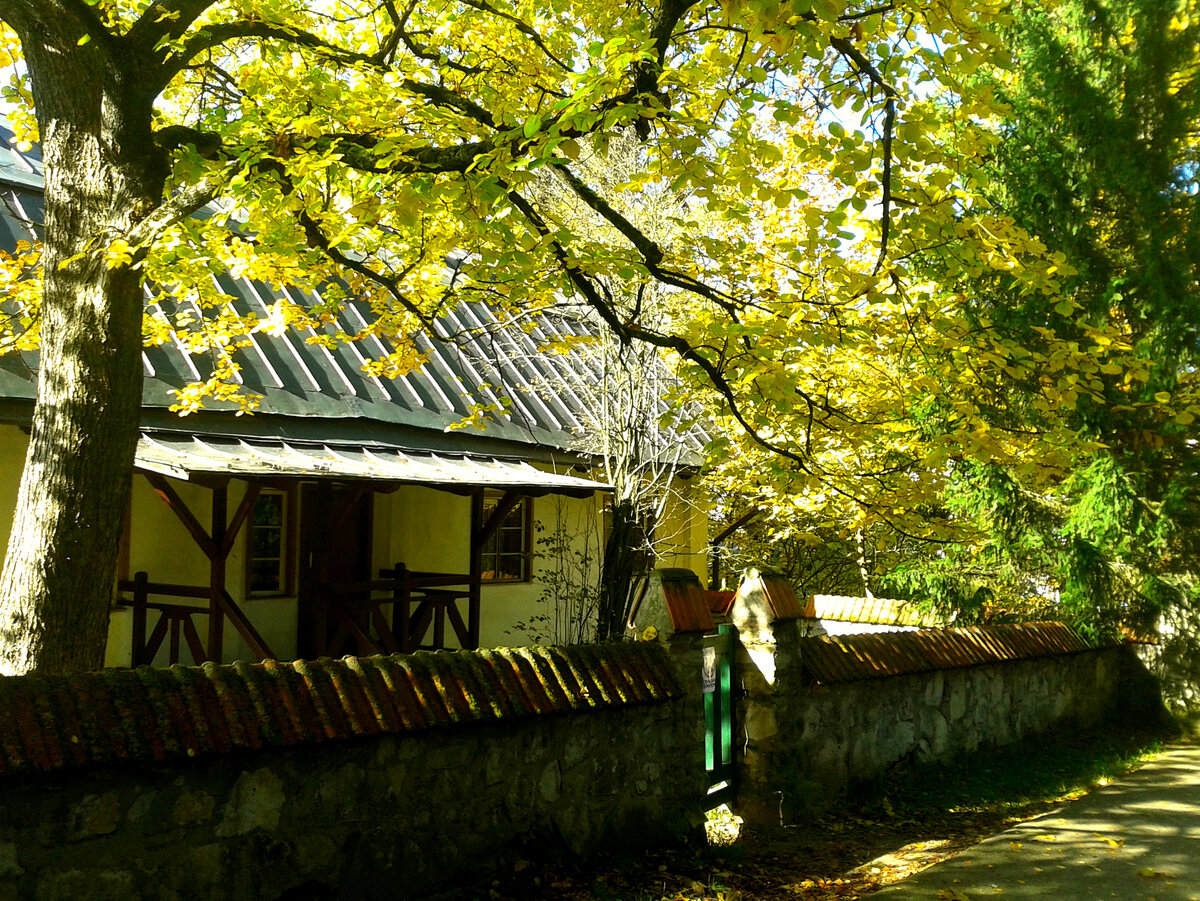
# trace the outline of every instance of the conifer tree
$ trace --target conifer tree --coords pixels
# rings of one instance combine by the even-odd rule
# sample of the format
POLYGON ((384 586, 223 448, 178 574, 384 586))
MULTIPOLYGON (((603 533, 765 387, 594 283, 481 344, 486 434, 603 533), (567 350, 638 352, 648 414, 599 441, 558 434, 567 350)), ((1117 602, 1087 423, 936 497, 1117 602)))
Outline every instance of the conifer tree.
POLYGON ((995 273, 962 280, 973 301, 976 323, 1021 341, 1039 367, 1010 367, 995 384, 992 427, 1013 432, 1042 430, 1055 421, 1087 439, 1066 478, 1040 485, 1031 469, 975 462, 957 466, 946 497, 951 513, 980 527, 980 539, 892 573, 892 586, 972 616, 984 603, 1030 615, 1048 613, 1045 602, 1060 593, 1061 611, 1088 628, 1109 632, 1119 625, 1146 627, 1166 605, 1184 603, 1193 591, 1200 481, 1196 456, 1196 369, 1200 323, 1200 208, 1197 204, 1197 140, 1200 112, 1197 72, 1200 20, 1195 3, 1136 0, 1073 0, 1059 4, 1025 3, 1018 8, 1008 33, 1017 65, 995 84, 1011 107, 994 160, 992 203, 1066 260, 1071 272, 1060 293, 1025 292, 1014 280, 995 273), (1046 370, 1063 364, 1052 349, 1067 345, 1087 358, 1070 384, 1047 389, 1046 370))

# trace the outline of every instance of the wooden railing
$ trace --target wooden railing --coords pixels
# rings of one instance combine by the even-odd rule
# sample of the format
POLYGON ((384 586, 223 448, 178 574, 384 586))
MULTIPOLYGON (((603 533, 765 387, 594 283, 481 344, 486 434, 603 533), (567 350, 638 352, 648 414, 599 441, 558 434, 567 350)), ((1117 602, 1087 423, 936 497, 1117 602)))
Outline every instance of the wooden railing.
POLYGON ((478 621, 472 621, 472 605, 468 604, 468 617, 464 619, 457 602, 472 599, 470 575, 410 570, 399 562, 391 569, 380 570, 381 579, 347 583, 326 583, 322 595, 336 623, 331 633, 317 638, 322 652, 336 655, 352 640, 358 654, 410 653, 420 649, 441 649, 446 647, 447 625, 452 629, 460 647, 474 650, 478 645, 478 621), (432 639, 426 640, 432 628, 432 639), (390 614, 383 609, 390 606, 390 614))
MULTIPOLYGON (((153 663, 165 641, 169 641, 167 665, 181 663, 180 654, 185 642, 195 665, 209 660, 221 662, 222 652, 220 630, 216 630, 217 640, 207 647, 193 618, 216 616, 230 621, 257 659, 275 659, 274 654, 242 610, 225 590, 213 593, 210 587, 150 582, 146 572, 138 572, 132 580, 120 580, 118 590, 132 594, 133 627, 132 632, 132 666, 153 663), (204 600, 206 605, 150 601, 151 596, 204 600), (152 631, 147 635, 150 610, 157 611, 159 615, 152 631)), ((214 634, 213 630, 207 629, 208 634, 214 634)))

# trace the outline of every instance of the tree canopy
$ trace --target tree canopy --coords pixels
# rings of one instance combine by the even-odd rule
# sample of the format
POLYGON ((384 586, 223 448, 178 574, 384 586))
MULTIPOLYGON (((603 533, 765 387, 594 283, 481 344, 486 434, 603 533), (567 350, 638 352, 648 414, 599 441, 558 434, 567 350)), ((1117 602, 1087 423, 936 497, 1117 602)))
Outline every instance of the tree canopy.
POLYGON ((1006 90, 1009 54, 999 32, 1011 19, 999 0, 663 2, 406 0, 7 0, 0 12, 0 51, 10 66, 18 139, 41 142, 47 169, 44 248, 4 259, 6 348, 38 342, 43 372, 19 508, 0 584, 0 653, 5 671, 95 665, 113 573, 118 509, 127 490, 136 431, 141 343, 173 340, 217 357, 211 377, 179 394, 181 411, 206 403, 255 404, 236 384, 238 341, 250 331, 313 327, 322 342, 381 334, 397 349, 368 365, 383 376, 421 363, 411 336, 460 298, 482 298, 515 315, 551 304, 582 304, 622 342, 644 341, 676 359, 684 395, 707 398, 726 435, 712 450, 746 494, 785 521, 803 512, 851 532, 885 521, 905 536, 942 541, 983 534, 977 522, 947 513, 943 489, 974 463, 996 465, 1040 485, 1064 476, 1103 444, 1103 436, 1055 414, 1116 390, 1145 415, 1191 416, 1174 389, 1133 361, 1123 320, 1075 322, 1083 301, 1063 289, 1080 264, 990 192, 1005 139, 1006 90), (261 319, 238 313, 211 277, 226 270, 301 289, 311 303, 279 302, 261 319), (990 295, 997 285, 1020 302, 1050 300, 1031 345, 990 295), (614 179, 588 161, 631 133, 639 143, 639 168, 614 179), (371 299, 376 315, 356 336, 338 327, 336 312, 347 291, 371 299), (547 171, 575 197, 570 213, 544 188, 547 171), (1044 411, 1036 423, 1011 419, 1018 407, 1044 411), (79 649, 62 631, 88 621, 79 649), (447 281, 445 259, 463 260, 447 281))
POLYGON ((1194 4, 1111 1, 1020 5, 1008 34, 1017 65, 995 83, 1010 109, 997 128, 1003 139, 991 163, 990 200, 1072 266, 1059 294, 1026 293, 1001 271, 963 279, 974 319, 1012 337, 1071 382, 1052 391, 1023 371, 1004 372, 1003 384, 1013 401, 988 416, 993 428, 1037 430, 1056 419, 1092 445, 1062 477, 1038 482, 1021 469, 983 460, 957 468, 947 499, 960 515, 980 525, 985 536, 932 562, 902 568, 894 582, 949 606, 972 609, 985 602, 1059 598, 1062 612, 1089 628, 1109 630, 1122 625, 1147 629, 1164 608, 1194 595, 1198 487, 1196 362, 1200 351, 1195 137, 1200 114, 1196 67, 1200 23, 1194 4))

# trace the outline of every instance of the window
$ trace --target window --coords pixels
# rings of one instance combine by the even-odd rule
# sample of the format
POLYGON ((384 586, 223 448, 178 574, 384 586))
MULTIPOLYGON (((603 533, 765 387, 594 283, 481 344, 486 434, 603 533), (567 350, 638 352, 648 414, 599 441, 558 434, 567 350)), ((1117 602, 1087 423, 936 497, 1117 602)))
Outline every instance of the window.
MULTIPOLYGON (((505 517, 482 550, 482 580, 489 582, 524 582, 531 580, 532 520, 532 503, 530 498, 523 498, 505 517)), ((487 499, 484 504, 484 522, 498 505, 498 499, 487 499)))
POLYGON ((287 553, 288 497, 285 493, 277 491, 264 491, 255 499, 251 514, 248 541, 247 564, 248 569, 247 582, 249 595, 258 596, 283 595, 287 590, 287 553))

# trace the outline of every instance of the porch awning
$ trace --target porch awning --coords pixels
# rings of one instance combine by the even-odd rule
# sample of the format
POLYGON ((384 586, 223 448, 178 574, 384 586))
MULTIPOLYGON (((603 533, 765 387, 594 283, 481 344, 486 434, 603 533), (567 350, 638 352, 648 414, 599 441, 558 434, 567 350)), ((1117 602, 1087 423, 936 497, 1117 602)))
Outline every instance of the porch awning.
POLYGON ((134 462, 137 469, 184 480, 207 476, 269 479, 285 477, 337 479, 358 479, 420 485, 447 489, 480 487, 515 490, 534 495, 553 493, 581 497, 600 491, 613 490, 611 485, 575 476, 542 471, 525 462, 471 456, 425 453, 380 446, 305 443, 280 440, 247 440, 225 437, 142 433, 134 462))

